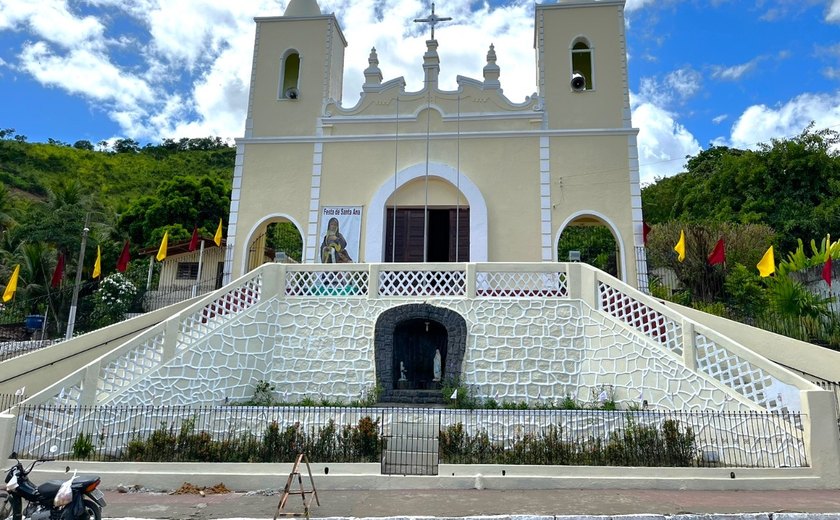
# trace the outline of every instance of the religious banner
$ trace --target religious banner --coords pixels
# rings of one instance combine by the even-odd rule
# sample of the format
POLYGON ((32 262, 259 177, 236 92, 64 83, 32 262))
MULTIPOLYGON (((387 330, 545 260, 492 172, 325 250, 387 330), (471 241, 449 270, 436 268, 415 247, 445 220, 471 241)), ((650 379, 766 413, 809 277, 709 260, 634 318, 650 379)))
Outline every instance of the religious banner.
POLYGON ((319 253, 320 263, 349 263, 358 261, 361 230, 362 212, 362 206, 334 206, 322 208, 320 228, 321 243, 319 253))

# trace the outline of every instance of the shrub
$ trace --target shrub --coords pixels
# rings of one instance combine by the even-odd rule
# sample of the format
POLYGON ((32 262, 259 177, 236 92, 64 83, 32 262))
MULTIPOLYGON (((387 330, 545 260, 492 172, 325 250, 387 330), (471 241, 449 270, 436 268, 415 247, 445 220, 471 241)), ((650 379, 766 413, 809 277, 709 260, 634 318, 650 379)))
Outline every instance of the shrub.
POLYGON ((75 459, 86 459, 93 454, 95 447, 92 440, 92 434, 88 434, 80 432, 72 445, 72 454, 75 459))

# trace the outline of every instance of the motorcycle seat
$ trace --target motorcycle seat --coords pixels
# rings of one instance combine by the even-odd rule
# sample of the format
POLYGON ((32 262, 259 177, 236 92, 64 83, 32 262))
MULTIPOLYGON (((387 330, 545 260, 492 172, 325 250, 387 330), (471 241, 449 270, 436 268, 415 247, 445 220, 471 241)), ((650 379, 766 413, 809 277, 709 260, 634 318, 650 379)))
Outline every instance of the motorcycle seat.
POLYGON ((72 488, 77 489, 84 488, 91 484, 100 480, 100 477, 96 475, 78 475, 73 481, 72 488))
POLYGON ((55 496, 64 480, 50 480, 41 484, 37 487, 39 494, 46 497, 55 496))

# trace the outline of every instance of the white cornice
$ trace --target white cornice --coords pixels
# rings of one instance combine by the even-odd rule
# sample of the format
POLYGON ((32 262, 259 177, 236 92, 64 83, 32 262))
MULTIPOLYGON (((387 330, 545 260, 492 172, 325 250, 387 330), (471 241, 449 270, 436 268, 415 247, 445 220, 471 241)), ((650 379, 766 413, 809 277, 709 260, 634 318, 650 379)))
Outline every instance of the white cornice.
MULTIPOLYGON (((420 113, 429 107, 423 106, 420 110, 397 117, 393 115, 367 116, 329 116, 321 119, 321 125, 362 124, 391 124, 396 122, 405 123, 418 122, 420 113)), ((474 114, 447 114, 442 116, 442 120, 447 122, 464 121, 476 121, 491 122, 495 120, 513 120, 541 118, 541 112, 530 110, 518 112, 502 112, 474 114)), ((440 112, 440 107, 432 104, 431 109, 436 109, 440 112)))
MULTIPOLYGON (((636 136, 640 130, 636 128, 604 128, 602 129, 574 129, 506 131, 464 132, 441 132, 428 135, 424 133, 401 134, 397 137, 401 141, 424 140, 428 139, 433 140, 472 139, 498 139, 552 137, 580 137, 603 136, 636 136)), ((377 134, 375 135, 342 135, 270 137, 262 137, 240 138, 236 139, 236 144, 293 144, 323 142, 372 142, 395 141, 395 134, 377 134)))
POLYGON ((536 10, 545 9, 559 9, 570 8, 593 7, 614 6, 625 7, 625 0, 557 0, 557 3, 547 4, 538 4, 535 6, 536 10))
POLYGON ((256 23, 267 22, 289 22, 310 21, 327 20, 331 19, 333 20, 343 43, 344 47, 349 46, 346 39, 335 15, 333 14, 328 14, 328 15, 305 17, 286 17, 282 16, 262 17, 255 17, 254 20, 256 23))

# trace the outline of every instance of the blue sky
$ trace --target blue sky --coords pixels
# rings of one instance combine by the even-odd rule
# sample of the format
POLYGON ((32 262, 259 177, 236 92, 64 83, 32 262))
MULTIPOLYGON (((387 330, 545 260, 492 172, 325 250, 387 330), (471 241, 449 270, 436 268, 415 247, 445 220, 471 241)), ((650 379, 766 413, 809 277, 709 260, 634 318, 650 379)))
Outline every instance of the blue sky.
MULTIPOLYGON (((14 128, 31 142, 88 140, 94 143, 126 136, 145 144, 166 138, 216 136, 231 138, 243 135, 254 33, 253 17, 281 15, 287 0, 83 0, 0 0, 0 128, 14 128)), ((840 129, 840 0, 628 0, 625 7, 633 125, 639 129, 640 165, 643 183, 681 171, 687 157, 712 144, 750 148, 774 138, 795 137, 813 120, 818 128, 840 129)), ((437 27, 442 88, 454 88, 456 75, 480 78, 489 44, 495 45, 504 93, 515 102, 536 91, 533 50, 533 1, 476 2, 437 0, 436 14, 454 19, 437 27)), ((411 21, 429 14, 429 2, 414 0, 319 0, 322 11, 336 13, 348 42, 345 59, 344 106, 357 101, 370 48, 376 46, 385 80, 404 75, 408 90, 420 90, 427 30, 411 21)))

